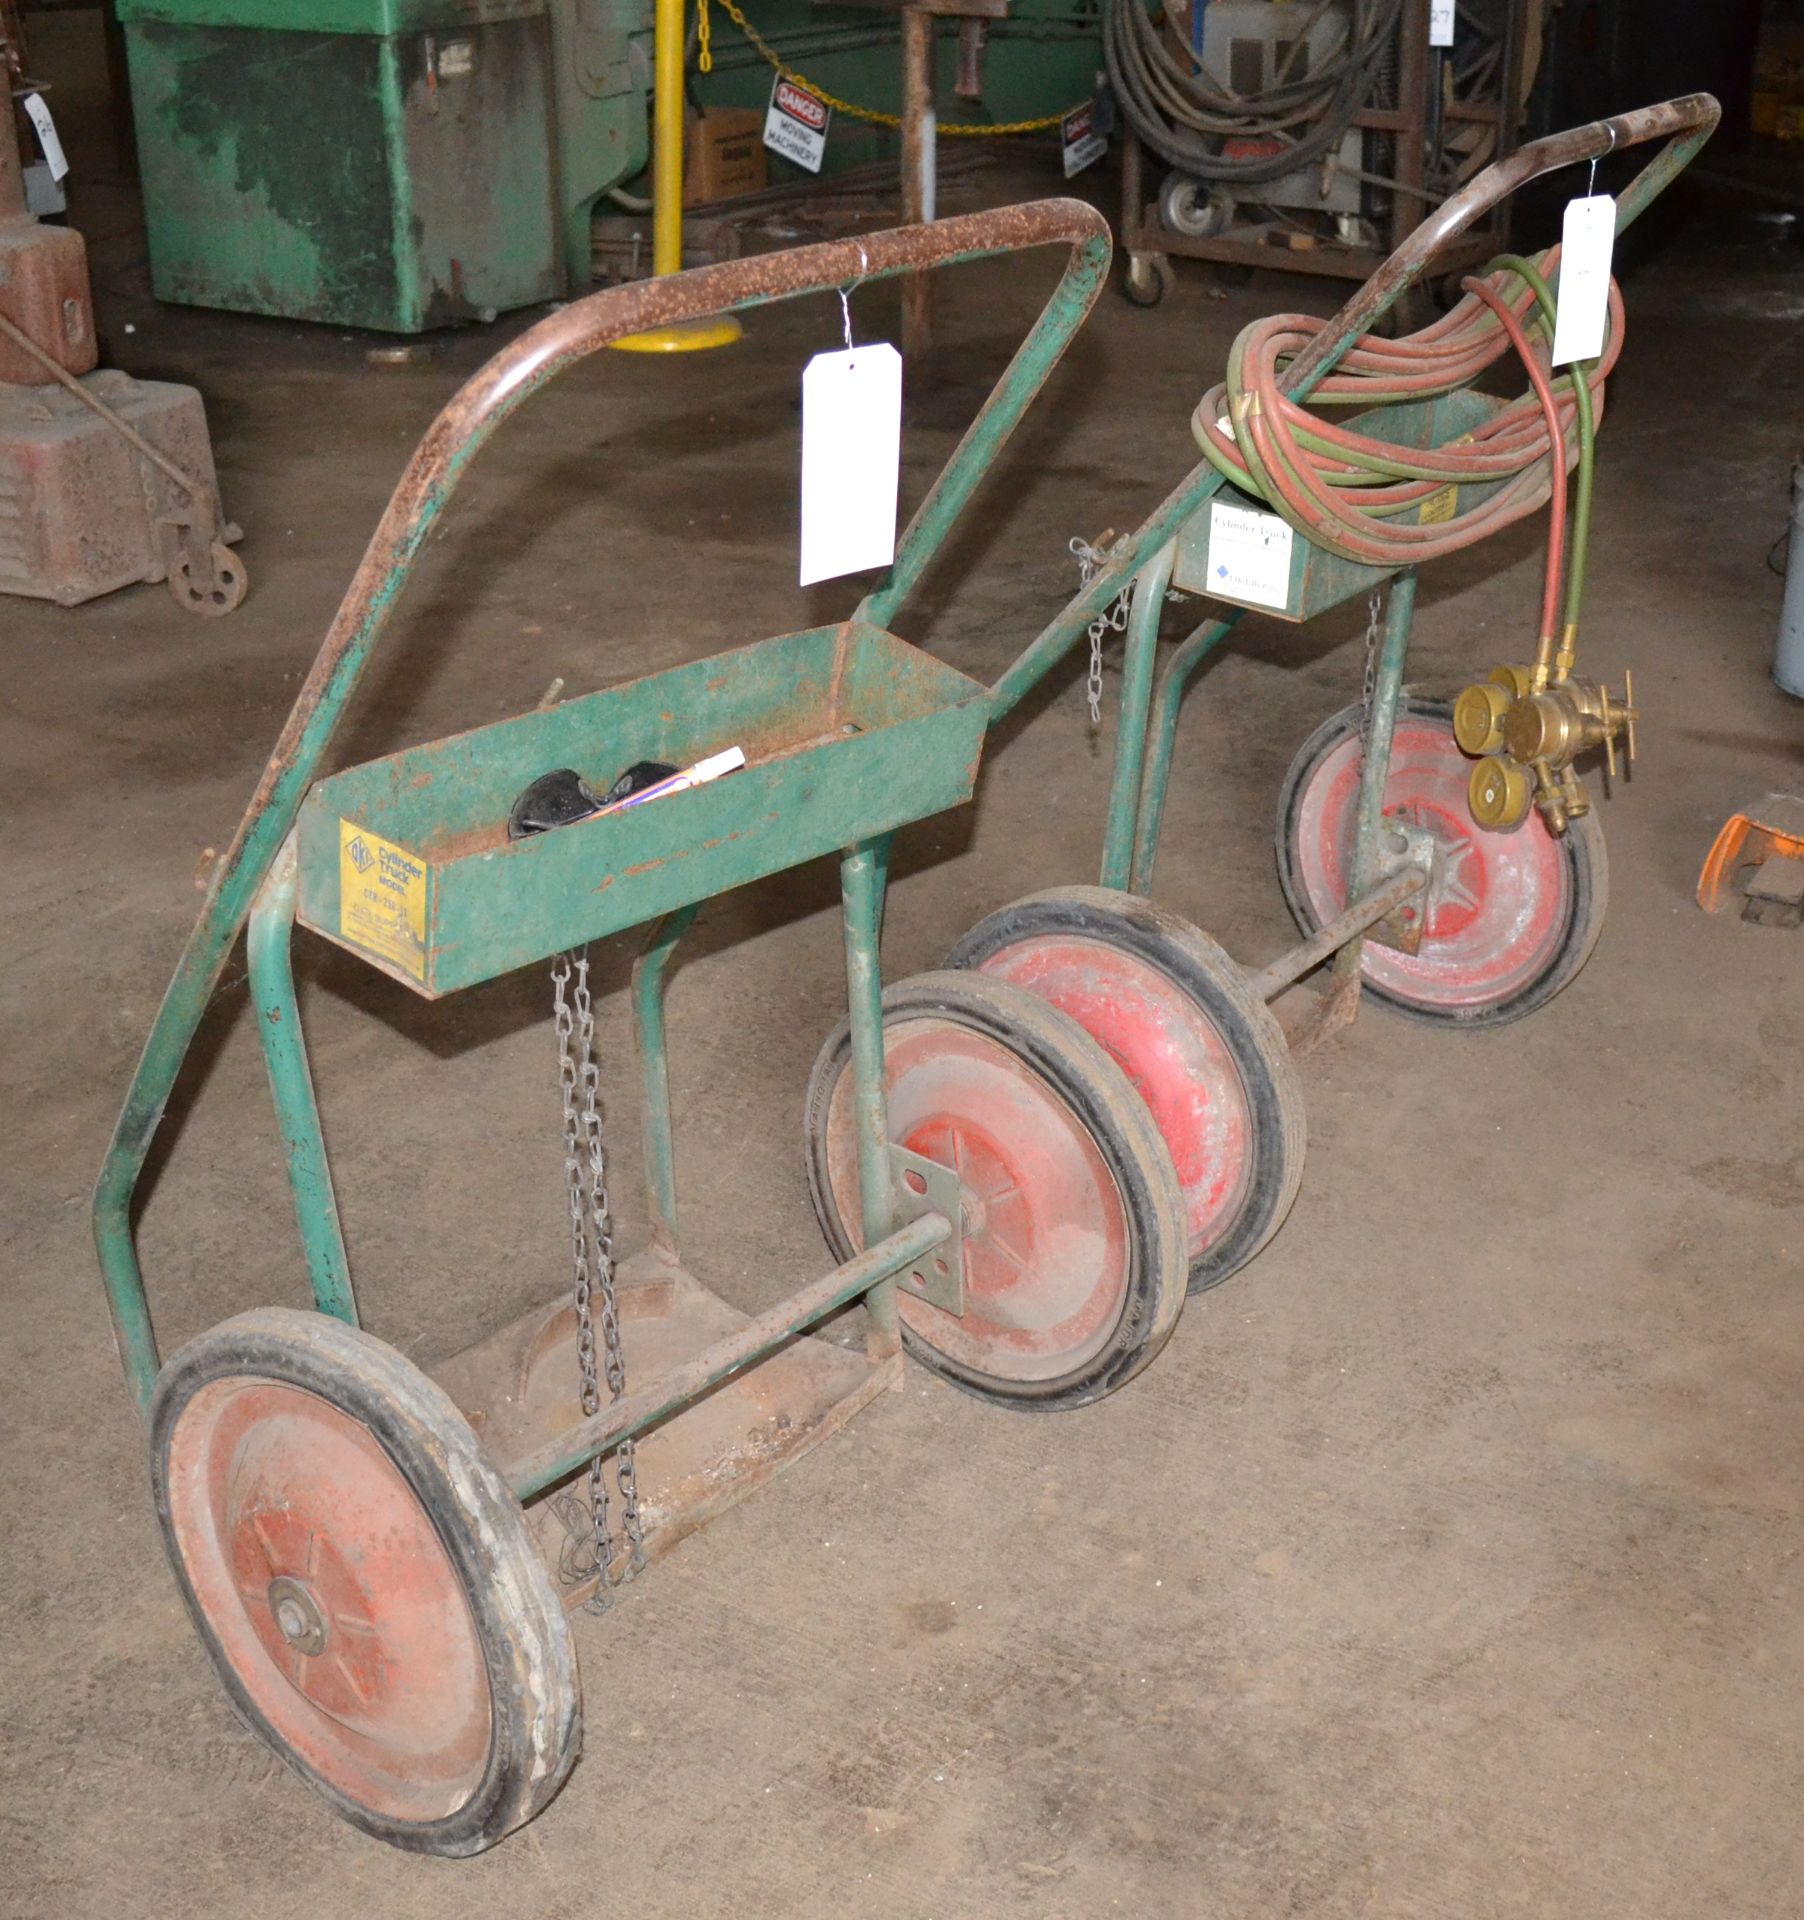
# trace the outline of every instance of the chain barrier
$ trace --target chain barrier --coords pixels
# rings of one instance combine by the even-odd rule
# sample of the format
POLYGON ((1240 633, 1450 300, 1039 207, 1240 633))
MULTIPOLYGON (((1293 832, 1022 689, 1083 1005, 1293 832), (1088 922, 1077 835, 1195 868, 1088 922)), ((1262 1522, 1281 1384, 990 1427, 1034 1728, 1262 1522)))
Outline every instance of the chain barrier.
MULTIPOLYGON (((781 77, 810 94, 837 113, 868 124, 892 128, 902 127, 902 117, 865 107, 836 96, 786 63, 733 0, 718 0, 722 7, 751 45, 781 77)), ((1042 131, 1055 127, 1082 102, 1057 114, 996 124, 938 123, 936 133, 943 137, 1000 137, 1042 131)), ((700 0, 703 44, 707 45, 707 0, 700 0)))

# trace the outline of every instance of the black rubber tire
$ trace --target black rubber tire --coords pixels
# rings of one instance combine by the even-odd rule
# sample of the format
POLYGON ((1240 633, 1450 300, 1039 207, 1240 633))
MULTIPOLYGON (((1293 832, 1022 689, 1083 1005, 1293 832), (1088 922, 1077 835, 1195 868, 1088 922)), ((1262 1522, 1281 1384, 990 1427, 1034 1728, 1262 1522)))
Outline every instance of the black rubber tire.
MULTIPOLYGON (((1537 1011, 1573 981, 1594 952, 1607 914, 1609 886, 1607 851, 1595 808, 1571 821, 1560 843, 1568 861, 1572 881, 1570 905, 1561 939, 1541 972, 1508 996, 1486 1004, 1449 1006, 1410 998, 1362 976, 1362 993, 1381 1005, 1426 1024, 1474 1029, 1505 1025, 1537 1011)), ((1298 813, 1305 789, 1319 763, 1361 725, 1361 710, 1353 705, 1330 717, 1305 741, 1288 770, 1279 801, 1276 846, 1280 885, 1293 918, 1306 936, 1320 927, 1297 872, 1298 813)), ((1408 696, 1400 704, 1400 715, 1439 723, 1451 733, 1452 703, 1450 699, 1408 696)))
POLYGON ((1247 985, 1240 968, 1217 943, 1178 915, 1145 897, 1102 887, 1076 886, 1044 891, 1000 909, 966 932, 947 958, 948 967, 979 970, 1000 953, 1036 936, 1077 936, 1112 946, 1158 969, 1190 998, 1225 1043, 1239 1072, 1252 1120, 1252 1175, 1240 1209, 1228 1229, 1191 1259, 1187 1290, 1193 1295, 1216 1285, 1244 1266, 1266 1245, 1288 1214, 1300 1187, 1307 1143, 1307 1122, 1301 1078, 1277 1020, 1247 985))
MULTIPOLYGON (((951 1360, 903 1323, 904 1346, 924 1366, 974 1396, 1019 1410, 1048 1412, 1084 1406, 1116 1390, 1145 1368, 1169 1339, 1186 1299, 1187 1239, 1185 1208, 1168 1151, 1148 1111, 1119 1067, 1076 1023, 1027 992, 966 972, 938 970, 896 982, 883 995, 885 1024, 932 1016, 967 1028, 1011 1051, 1080 1120, 1105 1160, 1125 1209, 1133 1261, 1120 1317, 1104 1345, 1080 1366, 1047 1380, 1023 1382, 987 1374, 951 1360)), ((829 1246, 842 1262, 860 1249, 841 1216, 826 1167, 829 1111, 835 1088, 850 1061, 849 1023, 841 1022, 822 1048, 808 1082, 804 1138, 811 1199, 829 1246)))
POLYGON ((402 1849, 448 1857, 478 1854, 530 1819, 556 1794, 581 1749, 582 1706, 575 1650, 560 1600, 530 1534, 523 1510, 462 1415, 439 1386, 394 1349, 367 1333, 319 1313, 267 1307, 227 1320, 186 1346, 162 1369, 155 1386, 149 1421, 152 1491, 166 1550, 193 1624, 239 1717, 351 1824, 402 1849), (464 1587, 489 1681, 491 1742, 482 1778, 461 1806, 431 1822, 403 1821, 366 1809, 316 1773, 273 1728, 245 1689, 195 1595, 171 1521, 168 1474, 169 1449, 182 1413, 202 1388, 235 1375, 262 1378, 304 1390, 354 1418, 374 1437, 421 1504, 464 1587))

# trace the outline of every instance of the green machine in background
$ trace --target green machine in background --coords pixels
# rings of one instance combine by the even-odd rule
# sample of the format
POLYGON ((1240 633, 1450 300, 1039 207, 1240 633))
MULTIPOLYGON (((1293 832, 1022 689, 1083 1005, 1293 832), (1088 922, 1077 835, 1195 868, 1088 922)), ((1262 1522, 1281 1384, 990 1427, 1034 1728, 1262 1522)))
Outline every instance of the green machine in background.
MULTIPOLYGON (((652 0, 117 0, 128 49, 155 294, 175 302, 410 333, 575 294, 592 279, 591 214, 599 196, 643 171, 648 159, 652 0)), ((756 24, 822 85, 893 112, 900 88, 894 19, 806 0, 759 0, 756 24)), ((1019 0, 1002 61, 992 55, 994 119, 1059 111, 1087 93, 1098 55, 1092 0, 1019 0)), ((747 104, 769 90, 769 69, 717 12, 714 73, 694 86, 699 104, 747 104)), ((873 157, 891 137, 846 121, 831 141, 828 166, 873 157)))
POLYGON ((155 293, 168 300, 408 333, 572 293, 590 279, 589 211, 596 196, 646 162, 649 50, 634 35, 650 29, 650 0, 119 0, 128 49, 155 293))

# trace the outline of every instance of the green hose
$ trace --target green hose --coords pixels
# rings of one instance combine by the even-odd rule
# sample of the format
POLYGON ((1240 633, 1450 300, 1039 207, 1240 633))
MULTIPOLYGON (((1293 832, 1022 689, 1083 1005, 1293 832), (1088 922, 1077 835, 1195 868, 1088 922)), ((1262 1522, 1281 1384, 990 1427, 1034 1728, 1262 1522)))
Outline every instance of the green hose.
MULTIPOLYGON (((1573 361, 1565 377, 1574 394, 1578 435, 1578 456, 1563 605, 1561 651, 1568 654, 1575 642, 1584 588, 1592 503, 1595 433, 1593 406, 1589 382, 1590 361, 1573 361)), ((1551 341, 1557 314, 1557 298, 1536 266, 1519 255, 1499 255, 1485 271, 1507 270, 1516 274, 1534 292, 1544 332, 1551 341)))

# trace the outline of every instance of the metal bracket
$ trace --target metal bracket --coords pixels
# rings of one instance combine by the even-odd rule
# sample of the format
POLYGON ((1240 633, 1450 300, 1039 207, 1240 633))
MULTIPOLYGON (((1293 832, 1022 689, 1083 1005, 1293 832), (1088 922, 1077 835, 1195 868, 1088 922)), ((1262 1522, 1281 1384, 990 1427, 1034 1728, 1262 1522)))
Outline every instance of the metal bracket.
POLYGON ((1411 956, 1419 952, 1427 923, 1440 850, 1433 831, 1392 816, 1385 816, 1379 830, 1380 847, 1376 862, 1375 884, 1380 884, 1412 865, 1427 874, 1427 884, 1370 927, 1363 937, 1411 956))
POLYGON ((936 1212, 952 1223, 949 1236, 923 1256, 916 1266, 900 1271, 896 1277, 900 1289, 960 1318, 964 1312, 964 1272, 962 1252, 962 1187, 958 1174, 951 1168, 892 1144, 889 1149, 893 1171, 895 1225, 898 1229, 927 1212, 936 1212))

